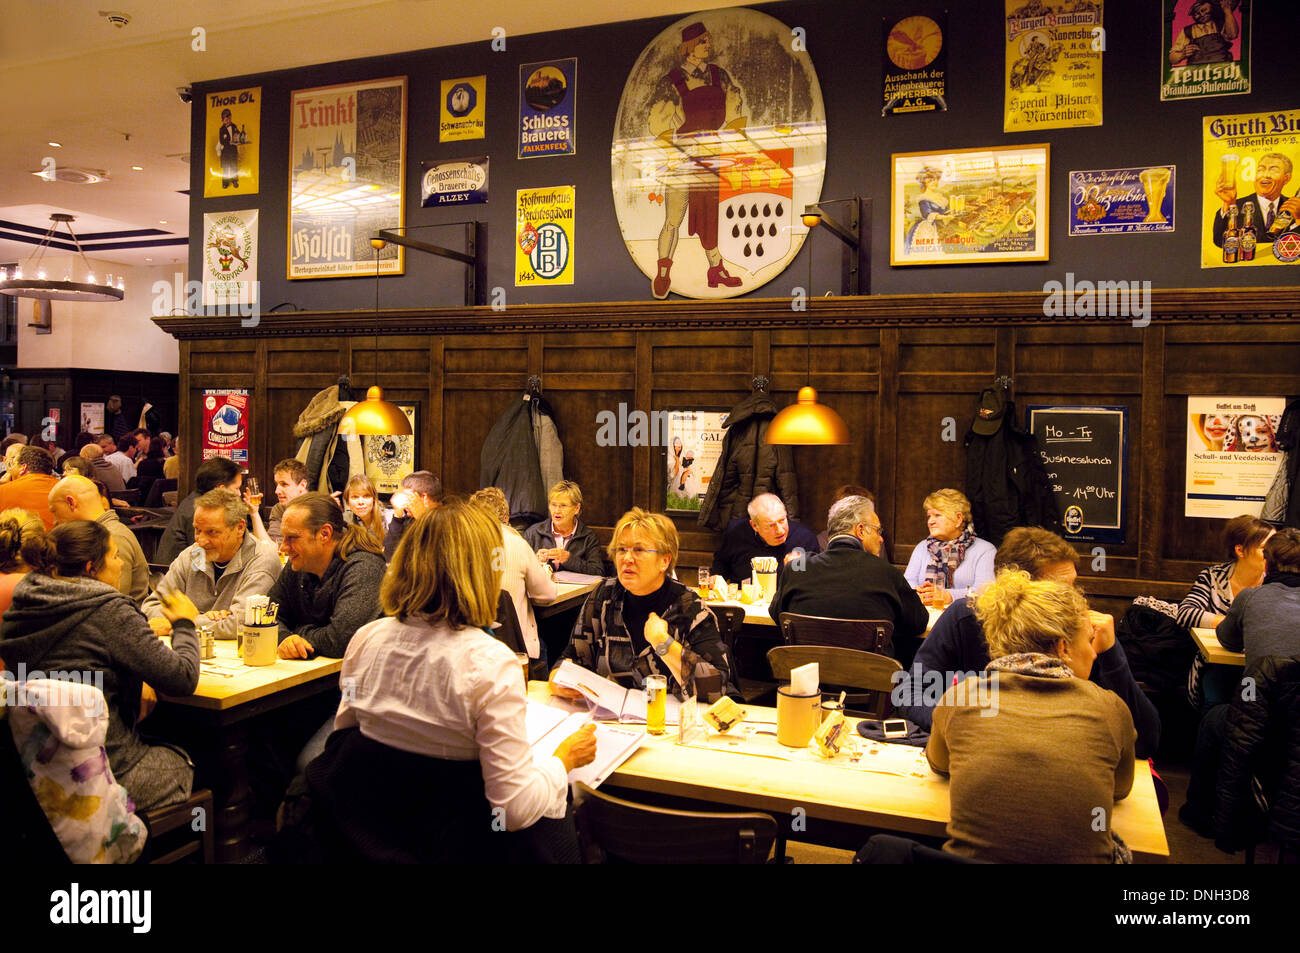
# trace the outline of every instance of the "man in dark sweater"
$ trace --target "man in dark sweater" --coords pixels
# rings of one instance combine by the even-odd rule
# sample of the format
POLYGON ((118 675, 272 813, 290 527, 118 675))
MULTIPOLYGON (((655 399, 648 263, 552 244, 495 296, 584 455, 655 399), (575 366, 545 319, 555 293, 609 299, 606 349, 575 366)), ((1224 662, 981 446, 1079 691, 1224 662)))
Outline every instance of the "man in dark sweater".
MULTIPOLYGON (((941 616, 917 652, 913 666, 903 674, 891 697, 899 714, 929 731, 938 699, 954 683, 984 670, 990 659, 987 643, 971 600, 965 597, 957 599, 941 616)), ((1137 732, 1136 750, 1138 758, 1151 757, 1158 746, 1161 726, 1157 710, 1136 683, 1121 645, 1115 640, 1114 617, 1092 613, 1098 633, 1092 645, 1097 654, 1089 680, 1117 694, 1130 709, 1137 732)), ((1062 537, 1038 527, 1018 527, 1008 532, 996 554, 995 569, 1020 568, 1036 579, 1074 584, 1079 553, 1062 537)))
POLYGON ((796 521, 790 521, 784 503, 773 493, 757 495, 748 505, 749 521, 733 520, 724 533, 721 547, 714 556, 710 571, 716 577, 720 577, 728 582, 743 583, 751 578, 751 558, 759 556, 771 556, 776 558, 778 567, 794 558, 798 549, 808 556, 820 552, 815 532, 796 521))
POLYGON ((215 457, 203 462, 195 473, 195 491, 181 501, 160 540, 153 558, 154 564, 169 564, 195 541, 193 524, 195 503, 200 496, 220 486, 224 486, 239 494, 242 488, 243 472, 238 464, 225 457, 215 457))
POLYGON ((929 617, 923 603, 898 569, 878 556, 881 547, 880 522, 871 501, 862 496, 850 496, 836 502, 828 513, 828 550, 807 560, 806 566, 795 560, 782 569, 769 611, 775 621, 784 612, 844 619, 889 620, 894 626, 893 654, 909 658, 917 638, 925 631, 929 617))

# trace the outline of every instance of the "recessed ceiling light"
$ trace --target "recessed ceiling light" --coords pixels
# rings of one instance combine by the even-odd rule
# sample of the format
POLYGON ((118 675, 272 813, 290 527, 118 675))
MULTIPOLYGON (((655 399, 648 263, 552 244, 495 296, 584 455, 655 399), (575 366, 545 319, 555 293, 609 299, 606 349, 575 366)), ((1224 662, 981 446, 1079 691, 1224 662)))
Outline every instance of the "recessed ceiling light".
POLYGON ((167 224, 167 220, 159 220, 159 225, 163 225, 167 224))
POLYGON ((134 165, 130 167, 134 171, 143 171, 143 167, 138 165, 134 165))
POLYGON ((145 261, 147 262, 151 262, 154 260, 151 258, 146 258, 145 261))
POLYGON ((48 141, 47 144, 52 147, 57 148, 61 148, 62 144, 58 142, 54 141, 48 141))

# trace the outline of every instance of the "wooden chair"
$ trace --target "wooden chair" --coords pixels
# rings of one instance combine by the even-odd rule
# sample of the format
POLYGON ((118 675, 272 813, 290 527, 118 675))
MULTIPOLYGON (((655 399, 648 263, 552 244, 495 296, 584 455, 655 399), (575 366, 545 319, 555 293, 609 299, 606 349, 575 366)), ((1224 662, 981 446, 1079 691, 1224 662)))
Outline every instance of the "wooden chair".
POLYGON ((178 804, 139 813, 149 831, 149 837, 139 862, 150 864, 172 864, 201 851, 201 862, 208 865, 214 863, 214 822, 213 797, 210 789, 194 790, 188 800, 178 804), (172 831, 181 831, 199 835, 167 837, 172 831), (202 819, 201 831, 193 831, 194 821, 202 819))
POLYGON ((685 811, 645 806, 611 796, 578 781, 575 794, 575 816, 585 863, 600 863, 609 858, 617 861, 646 864, 676 864, 765 863, 777 835, 777 824, 772 816, 761 813, 718 813, 685 811))
POLYGON ((893 673, 903 671, 897 660, 883 655, 835 646, 788 645, 775 647, 769 651, 768 658, 774 674, 779 680, 789 680, 791 669, 812 662, 818 663, 820 680, 823 685, 872 693, 867 698, 848 696, 856 708, 863 701, 868 702, 871 713, 882 719, 892 710, 889 703, 890 694, 894 686, 893 673))
POLYGON ((880 654, 893 645, 893 622, 886 620, 855 620, 808 616, 783 611, 778 620, 786 645, 833 646, 880 654))
POLYGON ((775 683, 765 680, 747 677, 755 673, 744 671, 740 663, 740 655, 737 650, 737 643, 745 617, 745 610, 742 606, 710 605, 709 607, 716 617, 720 634, 733 668, 732 673, 732 681, 745 703, 755 704, 775 690, 775 683))

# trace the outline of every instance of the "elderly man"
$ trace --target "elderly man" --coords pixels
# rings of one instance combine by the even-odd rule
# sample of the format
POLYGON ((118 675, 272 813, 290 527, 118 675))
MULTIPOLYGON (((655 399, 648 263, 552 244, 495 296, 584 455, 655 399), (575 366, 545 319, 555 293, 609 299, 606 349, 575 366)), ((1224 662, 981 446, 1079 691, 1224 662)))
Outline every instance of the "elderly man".
POLYGON ((175 558, 154 593, 145 600, 142 610, 157 634, 162 635, 170 633, 170 624, 164 617, 160 596, 183 592, 203 614, 195 622, 199 625, 210 624, 217 639, 234 639, 245 613, 245 604, 251 595, 265 595, 273 586, 282 569, 274 545, 259 540, 247 531, 248 508, 231 489, 217 488, 202 495, 195 500, 193 522, 196 542, 175 558))
POLYGON ((195 502, 202 495, 221 486, 232 490, 238 495, 242 489, 243 472, 239 465, 224 457, 215 457, 203 462, 195 473, 195 491, 181 501, 158 544, 154 562, 169 563, 194 543, 193 524, 195 502))
POLYGON ((785 504, 774 494, 766 493, 755 496, 748 506, 749 521, 733 520, 724 533, 721 547, 715 555, 711 566, 715 587, 721 581, 741 583, 751 577, 751 559, 758 556, 771 556, 776 558, 779 565, 792 559, 801 551, 807 555, 818 553, 819 549, 815 532, 796 521, 789 520, 785 504))
POLYGON ((397 492, 392 495, 391 502, 394 513, 383 542, 383 553, 386 560, 391 559, 404 532, 420 515, 441 505, 444 497, 441 480, 428 470, 418 470, 404 477, 397 492))
POLYGON ((48 505, 56 524, 77 520, 96 521, 106 528, 116 543, 117 552, 122 567, 117 589, 128 595, 138 604, 148 595, 149 569, 146 557, 133 531, 123 524, 114 511, 105 507, 95 484, 81 475, 70 475, 55 483, 48 495, 48 505))
POLYGON ((93 476, 101 482, 110 493, 122 492, 126 490, 125 482, 117 468, 105 460, 102 449, 95 443, 91 443, 82 447, 79 453, 80 457, 88 462, 93 476))
POLYGON ((40 447, 23 445, 17 453, 11 480, 0 486, 0 510, 14 507, 29 510, 41 518, 47 530, 52 529, 55 521, 49 506, 49 493, 58 480, 53 474, 53 459, 49 452, 40 447))
POLYGON ((794 563, 783 568, 769 611, 775 621, 782 612, 837 618, 887 620, 894 625, 894 644, 885 651, 910 660, 917 639, 927 628, 928 615, 924 604, 897 568, 878 557, 881 549, 880 520, 871 501, 861 496, 849 496, 832 504, 827 521, 829 540, 826 551, 809 559, 805 567, 794 563))
POLYGON ((260 513, 256 507, 252 509, 252 532, 261 539, 279 545, 282 536, 281 523, 285 507, 293 500, 308 492, 310 479, 309 471, 304 463, 294 458, 287 458, 277 463, 273 469, 274 490, 277 502, 272 508, 267 525, 263 527, 260 513))

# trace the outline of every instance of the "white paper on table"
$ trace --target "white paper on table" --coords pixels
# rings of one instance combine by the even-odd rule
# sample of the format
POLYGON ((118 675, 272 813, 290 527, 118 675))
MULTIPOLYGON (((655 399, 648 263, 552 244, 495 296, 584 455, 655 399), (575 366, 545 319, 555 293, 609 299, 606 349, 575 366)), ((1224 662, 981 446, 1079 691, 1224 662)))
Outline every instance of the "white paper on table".
MULTIPOLYGON (((640 745, 644 739, 644 731, 605 724, 596 724, 596 757, 590 764, 575 769, 567 775, 570 783, 581 781, 595 788, 623 763, 640 745)), ((526 711, 526 735, 536 764, 554 755, 555 749, 569 736, 591 722, 589 713, 569 714, 538 702, 528 701, 526 711)))
POLYGON ((797 696, 804 696, 817 693, 819 689, 819 665, 815 661, 792 669, 790 675, 790 694, 797 696))
MULTIPOLYGON (((578 691, 590 703, 592 716, 597 720, 610 720, 628 723, 644 724, 647 719, 647 704, 643 690, 625 688, 610 680, 577 665, 566 658, 553 673, 553 682, 558 685, 578 691)), ((680 701, 669 692, 665 708, 665 724, 677 725, 680 719, 680 701)))

